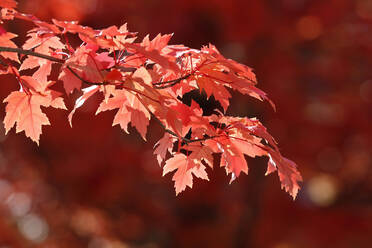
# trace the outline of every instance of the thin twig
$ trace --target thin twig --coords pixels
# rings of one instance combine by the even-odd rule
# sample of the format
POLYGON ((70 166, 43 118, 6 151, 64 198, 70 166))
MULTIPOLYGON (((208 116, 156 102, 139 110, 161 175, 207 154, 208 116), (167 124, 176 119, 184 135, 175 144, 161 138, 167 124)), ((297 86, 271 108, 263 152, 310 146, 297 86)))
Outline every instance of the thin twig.
POLYGON ((204 141, 210 139, 212 139, 217 137, 219 136, 213 136, 197 139, 191 139, 193 140, 183 137, 181 137, 171 130, 166 128, 166 127, 153 113, 149 111, 149 112, 152 116, 160 125, 164 130, 165 132, 170 134, 180 139, 187 144, 197 142, 204 141))
POLYGON ((132 72, 136 71, 136 68, 132 67, 127 67, 121 66, 115 65, 117 66, 113 66, 123 72, 132 72))
POLYGON ((153 83, 155 89, 162 89, 171 87, 185 79, 189 78, 192 74, 188 73, 190 74, 187 74, 179 78, 172 80, 162 82, 162 81, 155 83, 153 83))
POLYGON ((80 76, 69 66, 67 66, 67 68, 72 74, 83 82, 83 83, 91 85, 106 85, 109 83, 105 82, 91 82, 86 80, 80 76))
POLYGON ((19 48, 4 47, 0 46, 0 52, 11 52, 33 56, 45 59, 58 63, 62 64, 66 61, 63 59, 61 59, 47 55, 38 53, 31 50, 26 50, 19 48))

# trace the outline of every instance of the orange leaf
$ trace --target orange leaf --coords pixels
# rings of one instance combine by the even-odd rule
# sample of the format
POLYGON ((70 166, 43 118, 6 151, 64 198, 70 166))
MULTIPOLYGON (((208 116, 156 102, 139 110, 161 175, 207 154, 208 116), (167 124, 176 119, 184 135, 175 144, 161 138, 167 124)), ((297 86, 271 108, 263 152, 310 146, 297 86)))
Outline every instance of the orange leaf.
POLYGON ((202 179, 209 180, 207 174, 205 170, 205 166, 201 164, 195 164, 192 160, 187 158, 184 154, 178 152, 175 156, 167 160, 164 166, 163 171, 163 176, 172 171, 177 170, 173 176, 172 180, 175 181, 175 185, 176 195, 185 190, 188 185, 191 189, 193 184, 193 180, 192 173, 197 177, 202 179))
POLYGON ((270 148, 268 167, 266 175, 278 169, 278 174, 281 184, 282 189, 284 188, 286 192, 287 192, 295 199, 300 188, 299 182, 302 182, 302 177, 297 169, 297 165, 292 161, 283 157, 282 157, 280 153, 270 148))
POLYGON ((74 75, 73 75, 71 71, 70 71, 66 68, 64 68, 61 72, 58 78, 59 80, 63 81, 64 88, 67 94, 71 94, 72 93, 74 89, 80 90, 82 83, 80 79, 79 79, 74 75))
MULTIPOLYGON (((0 46, 13 48, 17 48, 16 44, 12 41, 10 40, 12 39, 18 36, 18 35, 9 32, 5 32, 7 33, 0 34, 0 46)), ((9 52, 0 52, 0 56, 1 55, 6 58, 10 59, 19 63, 18 55, 17 53, 9 52)))
POLYGON ((154 147, 158 146, 157 147, 153 153, 157 155, 157 159, 160 166, 162 162, 165 159, 167 151, 170 152, 173 146, 173 143, 175 138, 171 135, 169 133, 165 133, 164 135, 154 146, 154 147))
POLYGON ((51 104, 50 99, 39 95, 28 95, 23 92, 13 92, 3 101, 8 103, 6 107, 6 115, 4 119, 4 122, 6 133, 16 124, 16 132, 25 131, 25 135, 30 138, 39 145, 39 138, 41 133, 42 133, 41 129, 42 125, 50 125, 49 121, 46 115, 41 111, 40 106, 48 106, 51 104))
POLYGON ((77 108, 80 108, 85 102, 88 99, 93 95, 99 90, 99 87, 96 85, 94 85, 83 89, 83 95, 78 98, 75 103, 75 105, 73 109, 68 116, 68 118, 71 128, 72 126, 72 118, 77 108))
POLYGON ((144 140, 146 140, 146 137, 147 127, 149 124, 149 119, 151 118, 147 118, 144 112, 138 110, 127 106, 128 111, 130 111, 131 115, 131 125, 137 129, 137 130, 141 135, 144 140))

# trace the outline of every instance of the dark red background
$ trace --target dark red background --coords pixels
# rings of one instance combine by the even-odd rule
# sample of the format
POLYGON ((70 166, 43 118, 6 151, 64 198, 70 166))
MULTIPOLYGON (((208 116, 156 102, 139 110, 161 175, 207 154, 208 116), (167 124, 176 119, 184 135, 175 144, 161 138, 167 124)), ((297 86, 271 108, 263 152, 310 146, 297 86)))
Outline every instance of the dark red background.
MULTIPOLYGON (((112 127, 113 112, 94 116, 98 99, 91 99, 76 113, 72 130, 68 125, 66 111, 45 110, 53 126, 44 127, 39 147, 24 136, 11 131, 6 137, 1 130, 0 157, 0 247, 69 247, 109 248, 140 247, 146 248, 167 247, 257 247, 288 248, 370 247, 372 240, 372 36, 372 3, 367 0, 271 0, 207 1, 181 0, 177 1, 63 0, 20 1, 18 10, 34 14, 43 20, 78 20, 83 24, 97 28, 128 23, 129 31, 138 31, 140 38, 149 33, 153 37, 159 33, 175 33, 171 43, 198 48, 211 42, 217 46, 224 55, 254 68, 261 87, 277 105, 277 113, 269 105, 235 93, 228 113, 232 115, 258 117, 276 138, 283 154, 296 162, 304 178, 302 189, 294 202, 281 188, 277 175, 264 176, 267 159, 249 159, 250 172, 248 176, 243 175, 230 186, 224 170, 217 167, 209 172, 210 182, 195 180, 193 188, 176 197, 170 175, 163 177, 151 147, 163 134, 156 122, 151 122, 146 143, 132 128, 129 136, 117 127, 112 127)), ((1 76, 0 99, 4 99, 10 92, 18 88, 16 81, 10 77, 1 76)), ((7 26, 8 31, 20 34, 17 44, 21 45, 26 31, 31 27, 18 21, 7 26)), ((66 101, 69 110, 73 105, 74 97, 66 101)), ((1 104, 1 118, 5 115, 1 104)))

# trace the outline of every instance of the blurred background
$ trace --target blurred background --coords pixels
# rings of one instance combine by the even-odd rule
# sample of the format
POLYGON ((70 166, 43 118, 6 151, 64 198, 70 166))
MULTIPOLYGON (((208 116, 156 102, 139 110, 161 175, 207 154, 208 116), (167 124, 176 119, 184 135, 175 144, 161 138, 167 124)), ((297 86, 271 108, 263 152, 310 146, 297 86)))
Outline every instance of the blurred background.
MULTIPOLYGON (((93 116, 97 106, 97 99, 91 99, 76 113, 73 129, 68 126, 66 111, 45 110, 53 126, 44 126, 39 148, 22 134, 15 134, 13 129, 6 137, 2 124, 0 135, 0 248, 32 247, 65 248, 85 247, 94 248, 218 247, 322 248, 349 248, 370 247, 372 238, 372 1, 366 0, 216 0, 206 1, 184 0, 172 1, 138 0, 134 1, 112 0, 19 0, 19 11, 33 14, 46 21, 53 19, 72 20, 97 28, 128 23, 129 30, 139 32, 140 39, 149 33, 152 38, 159 33, 175 33, 170 44, 182 44, 195 48, 211 43, 216 45, 223 55, 253 67, 259 80, 259 88, 265 91, 278 107, 275 113, 268 104, 234 93, 228 115, 258 117, 277 140, 283 155, 296 162, 305 180, 295 202, 282 190, 276 174, 265 177, 267 158, 248 159, 250 170, 249 175, 241 175, 231 186, 223 169, 217 167, 209 172, 210 182, 195 180, 194 187, 176 197, 170 175, 163 177, 151 147, 162 137, 162 131, 156 122, 151 122, 146 143, 132 128, 129 136, 117 127, 111 127, 114 111, 93 116)), ((11 91, 19 88, 13 77, 1 76, 0 99, 4 99, 11 91)), ((14 22, 7 26, 7 30, 22 35, 16 42, 22 44, 25 32, 32 27, 22 22, 14 22)), ((65 102, 70 110, 77 94, 65 102)), ((1 104, 0 118, 4 117, 5 104, 1 104)))

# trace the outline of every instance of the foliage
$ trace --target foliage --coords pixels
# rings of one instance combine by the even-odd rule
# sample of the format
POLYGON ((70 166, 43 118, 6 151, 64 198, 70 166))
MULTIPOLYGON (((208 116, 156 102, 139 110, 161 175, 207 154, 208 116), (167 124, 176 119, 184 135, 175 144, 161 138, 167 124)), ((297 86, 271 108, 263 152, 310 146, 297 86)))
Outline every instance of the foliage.
POLYGON ((135 42, 137 33, 128 31, 126 23, 120 27, 114 26, 98 30, 72 22, 54 20, 50 23, 42 21, 34 16, 21 13, 14 9, 17 4, 12 0, 0 0, 2 22, 19 19, 32 23, 35 27, 27 32, 28 38, 21 48, 12 41, 17 35, 3 29, 0 36, 1 74, 12 74, 18 81, 21 90, 11 92, 3 102, 7 102, 4 122, 6 133, 16 126, 16 133, 24 131, 26 136, 38 144, 43 125, 50 125, 48 118, 40 107, 49 107, 66 109, 61 92, 55 90, 55 85, 62 81, 67 97, 76 91, 81 93, 68 117, 71 126, 74 114, 88 99, 97 94, 102 95, 102 100, 95 114, 110 110, 117 111, 112 125, 118 125, 127 132, 129 122, 145 140, 150 119, 156 120, 164 129, 164 135, 154 147, 159 166, 163 166, 163 175, 175 171, 173 178, 177 195, 188 186, 192 188, 193 176, 207 180, 206 167, 214 168, 216 154, 220 154, 220 166, 225 167, 226 173, 231 175, 231 182, 243 172, 248 174, 248 167, 245 156, 267 156, 269 160, 266 174, 277 171, 283 188, 295 199, 299 188, 299 183, 302 179, 295 163, 282 156, 276 142, 257 118, 235 117, 225 115, 229 106, 231 95, 229 90, 234 90, 257 99, 269 101, 275 109, 274 105, 264 92, 256 88, 256 77, 251 68, 225 57, 212 45, 204 46, 199 50, 180 45, 168 45, 172 35, 158 35, 151 40, 148 35, 140 42, 135 42), (183 98, 192 91, 218 102, 211 114, 205 112, 196 101, 186 104, 183 98), (58 77, 53 77, 51 74, 53 65, 58 65, 58 77), (80 39, 80 44, 74 46, 68 41, 80 39), (33 69, 32 77, 22 74, 33 69))

